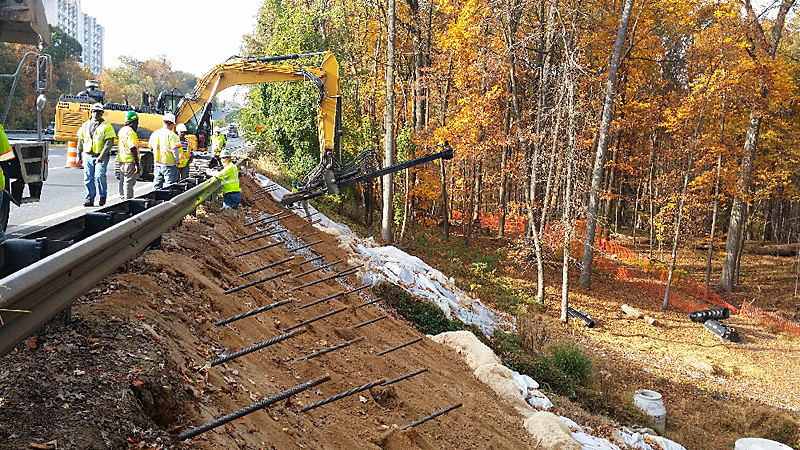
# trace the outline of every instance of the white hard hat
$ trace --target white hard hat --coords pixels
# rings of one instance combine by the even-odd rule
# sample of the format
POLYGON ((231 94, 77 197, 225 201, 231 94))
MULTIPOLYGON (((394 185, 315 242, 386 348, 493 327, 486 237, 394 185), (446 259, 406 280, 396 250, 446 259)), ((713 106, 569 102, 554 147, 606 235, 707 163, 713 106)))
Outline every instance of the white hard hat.
POLYGON ((231 153, 229 150, 225 149, 221 151, 220 156, 222 158, 231 158, 231 153))
POLYGON ((91 111, 104 111, 104 107, 102 103, 96 102, 98 103, 94 103, 91 108, 91 111))
POLYGON ((183 132, 188 132, 186 125, 182 123, 176 125, 176 132, 180 133, 183 132))
POLYGON ((175 123, 176 119, 174 114, 170 113, 167 113, 163 115, 162 118, 164 122, 175 123))

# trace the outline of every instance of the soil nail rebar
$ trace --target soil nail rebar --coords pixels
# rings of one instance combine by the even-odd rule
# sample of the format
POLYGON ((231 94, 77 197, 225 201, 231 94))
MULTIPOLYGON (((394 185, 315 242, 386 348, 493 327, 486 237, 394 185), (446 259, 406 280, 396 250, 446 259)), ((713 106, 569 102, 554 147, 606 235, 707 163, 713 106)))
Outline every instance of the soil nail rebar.
POLYGON ((371 285, 364 285, 364 286, 330 295, 326 297, 319 299, 303 305, 299 306, 298 309, 303 309, 334 298, 344 295, 357 292, 365 289, 371 287, 371 285))
POLYGON ((301 412, 306 412, 310 410, 324 405, 341 399, 346 397, 363 391, 374 387, 379 385, 385 381, 385 378, 381 378, 381 379, 355 388, 341 393, 317 402, 306 406, 300 409, 301 412))
POLYGON ((411 378, 417 375, 427 372, 429 370, 426 368, 420 370, 406 374, 401 376, 385 382, 380 385, 383 386, 387 386, 409 378, 411 378))
POLYGON ((325 318, 344 311, 347 310, 347 307, 343 307, 336 310, 331 311, 327 313, 322 314, 294 325, 285 328, 280 331, 286 332, 306 325, 325 318))
MULTIPOLYGON (((232 242, 237 242, 242 240, 256 235, 262 234, 264 235, 257 237, 260 238, 277 234, 288 231, 284 229, 280 230, 268 231, 270 230, 259 230, 233 239, 232 242)), ((249 240, 254 240, 253 238, 249 240)))
MULTIPOLYGON (((313 246, 323 242, 323 240, 320 240, 302 245, 292 249, 286 249, 288 250, 292 252, 293 252, 313 246)), ((300 239, 304 238, 309 237, 315 234, 316 233, 312 233, 303 237, 300 239)))
POLYGON ((336 260, 336 261, 323 265, 323 266, 312 269, 309 270, 293 276, 294 279, 319 271, 337 264, 343 261, 341 260, 336 260))
POLYGON ((255 281, 223 291, 224 294, 228 294, 259 284, 290 274, 292 270, 285 270, 285 271, 265 277, 255 281))
POLYGON ((288 292, 292 292, 308 287, 327 281, 333 279, 349 275, 355 272, 359 268, 364 265, 362 264, 344 270, 343 271, 333 275, 298 286, 290 289, 288 292))
MULTIPOLYGON (((263 250, 274 247, 278 245, 283 244, 289 240, 284 240, 282 241, 277 241, 273 243, 260 247, 242 252, 241 252, 233 256, 239 257, 263 250)), ((298 238, 299 239, 304 239, 308 237, 312 236, 316 233, 314 232, 305 235, 298 238)), ((315 244, 321 242, 321 241, 313 243, 315 244)), ((297 248, 303 248, 302 246, 297 248)))
POLYGON ((286 333, 273 338, 232 353, 223 355, 217 359, 213 360, 210 364, 212 367, 226 362, 251 353, 303 333, 307 330, 304 329, 301 329, 286 333))
MULTIPOLYGON (((283 220, 284 219, 292 216, 292 213, 287 212, 283 211, 284 215, 274 216, 274 215, 270 218, 265 219, 262 221, 260 221, 261 224, 264 225, 283 220)), ((251 222, 245 226, 249 226, 258 223, 260 222, 259 221, 255 221, 257 222, 251 222)))
POLYGON ((314 358, 325 354, 348 346, 361 341, 361 340, 365 340, 363 336, 341 343, 313 353, 294 359, 293 362, 298 362, 314 358))
POLYGON ((293 300, 283 300, 281 301, 275 302, 252 310, 247 312, 218 321, 213 324, 215 326, 219 326, 223 325, 266 311, 270 310, 283 305, 288 304, 293 302, 293 300))
POLYGON ((324 258, 324 255, 320 255, 310 259, 306 260, 300 263, 299 265, 303 265, 304 264, 313 262, 324 258))
POLYGON ((374 300, 369 301, 359 304, 354 307, 356 309, 367 306, 372 304, 377 303, 382 300, 379 298, 374 300))
POLYGON ((388 315, 384 315, 361 323, 354 326, 355 329, 357 329, 371 324, 389 317, 388 315))
POLYGON ((280 211, 277 213, 271 214, 265 217, 246 223, 243 225, 248 227, 255 224, 265 221, 278 216, 286 212, 284 211, 280 211))
POLYGON ((423 340, 423 338, 421 337, 415 339, 396 346, 382 351, 375 354, 377 356, 381 356, 413 344, 423 340))
POLYGON ((247 407, 226 415, 200 426, 182 433, 178 435, 179 440, 185 440, 193 437, 229 422, 261 409, 330 380, 330 375, 325 375, 313 379, 255 403, 247 407))
POLYGON ((283 264, 292 260, 296 258, 296 256, 292 256, 269 264, 237 275, 239 277, 243 277, 277 266, 283 264))
POLYGON ((417 426, 426 422, 449 412, 462 406, 462 402, 454 405, 440 410, 428 416, 426 416, 416 421, 402 427, 401 429, 404 430, 417 426))

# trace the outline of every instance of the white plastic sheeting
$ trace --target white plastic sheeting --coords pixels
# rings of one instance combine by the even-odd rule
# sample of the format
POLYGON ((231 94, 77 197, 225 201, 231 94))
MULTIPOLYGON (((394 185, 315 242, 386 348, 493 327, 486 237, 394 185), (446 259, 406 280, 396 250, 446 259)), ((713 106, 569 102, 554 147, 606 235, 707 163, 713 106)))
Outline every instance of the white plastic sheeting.
MULTIPOLYGON (((383 280, 400 287, 413 295, 421 297, 436 304, 449 319, 454 316, 463 322, 476 325, 487 335, 491 336, 495 329, 514 330, 513 317, 492 311, 478 299, 473 299, 455 285, 453 280, 420 259, 392 246, 376 247, 371 239, 360 239, 349 227, 329 219, 309 204, 308 211, 318 223, 314 225, 320 229, 335 229, 339 240, 348 240, 355 244, 358 253, 365 261, 369 270, 364 276, 364 282, 374 285, 383 280)), ((546 411, 552 408, 553 404, 539 389, 539 384, 529 376, 513 372, 513 380, 521 395, 533 410, 546 411)), ((658 443, 661 449, 655 448, 644 441, 644 436, 624 428, 619 431, 618 437, 629 447, 644 450, 686 450, 683 446, 663 437, 647 435, 648 439, 658 443)), ((581 444, 583 450, 621 450, 618 446, 605 439, 589 435, 576 423, 567 417, 559 416, 570 430, 573 438, 581 444)), ((277 201, 290 192, 263 175, 255 174, 263 186, 279 186, 269 194, 277 201)), ((298 203, 293 211, 301 217, 306 219, 306 210, 298 203)))
POLYGON ((553 404, 546 395, 539 391, 539 384, 529 376, 513 372, 513 381, 526 401, 534 410, 547 411, 553 407, 553 404))

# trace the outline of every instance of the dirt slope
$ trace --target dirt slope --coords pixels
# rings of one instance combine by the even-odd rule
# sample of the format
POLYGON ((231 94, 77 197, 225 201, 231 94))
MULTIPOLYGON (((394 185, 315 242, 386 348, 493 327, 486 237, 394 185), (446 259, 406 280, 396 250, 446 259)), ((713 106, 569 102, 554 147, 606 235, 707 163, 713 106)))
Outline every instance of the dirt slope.
MULTIPOLYGON (((252 230, 241 225, 246 218, 200 208, 196 217, 187 217, 181 225, 164 235, 162 248, 144 252, 78 302, 72 311, 78 323, 66 327, 56 320, 36 338, 1 360, 0 382, 0 448, 24 448, 30 443, 58 440, 59 448, 358 449, 513 449, 532 448, 519 416, 478 381, 456 353, 427 339, 381 357, 375 353, 422 335, 393 316, 356 330, 354 325, 385 314, 379 304, 356 309, 352 306, 373 299, 369 290, 344 296, 303 309, 297 306, 344 290, 336 279, 290 293, 288 289, 330 274, 327 270, 297 278, 286 276, 228 295, 221 291, 289 268, 293 276, 311 268, 302 257, 241 279, 238 274, 293 255, 282 245, 236 258, 236 253, 272 242, 271 238, 234 243, 230 240, 252 230), (202 435, 187 444, 177 443, 176 434, 325 373, 332 379, 314 389, 202 435), (349 309, 307 326, 306 333, 217 367, 207 367, 207 363, 223 352, 234 351, 282 334, 282 328, 342 307, 349 309), (379 390, 367 391, 303 414, 298 408, 373 380, 390 379, 425 367, 429 372, 379 390), (212 322, 281 300, 292 303, 218 328, 212 322), (396 428, 458 402, 464 407, 404 433, 396 428), (365 338, 351 346, 310 360, 294 362, 295 358, 358 337, 365 338)), ((319 232, 303 239, 306 243, 323 240, 312 248, 329 262, 341 259, 338 270, 349 266, 350 253, 338 247, 334 238, 319 232)), ((282 220, 296 238, 313 232, 297 217, 282 220)), ((277 208, 262 200, 245 214, 274 213, 277 208)), ((342 281, 350 287, 361 285, 353 275, 342 281)))

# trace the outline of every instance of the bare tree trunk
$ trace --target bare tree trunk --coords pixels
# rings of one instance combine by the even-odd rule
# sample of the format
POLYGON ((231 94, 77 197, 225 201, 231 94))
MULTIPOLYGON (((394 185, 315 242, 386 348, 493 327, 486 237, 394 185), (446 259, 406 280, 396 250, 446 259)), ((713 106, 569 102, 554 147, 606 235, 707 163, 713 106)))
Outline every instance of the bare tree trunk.
POLYGON ((648 179, 649 220, 649 255, 648 257, 652 262, 654 249, 653 250, 654 242, 654 222, 653 220, 654 216, 653 193, 653 177, 655 153, 656 138, 654 133, 650 156, 649 172, 648 179))
POLYGON ((469 247, 469 243, 471 235, 472 227, 473 223, 472 218, 472 213, 474 205, 474 199, 476 192, 477 176, 476 163, 473 159, 472 175, 472 179, 470 183, 470 188, 468 205, 468 210, 463 212, 465 213, 463 215, 466 220, 466 229, 464 237, 465 239, 464 243, 465 247, 469 247))
POLYGON ((719 196, 721 169, 722 155, 720 151, 718 155, 716 176, 714 192, 714 200, 712 210, 712 220, 710 232, 709 248, 707 254, 704 299, 704 301, 708 299, 712 266, 712 261, 714 244, 716 221, 718 212, 719 196))
POLYGON ((616 93, 615 87, 617 74, 620 65, 624 42, 634 0, 625 0, 614 47, 612 53, 608 79, 606 83, 601 124, 591 183, 589 203, 587 214, 586 231, 579 284, 588 288, 591 284, 591 273, 594 242, 596 229, 600 182, 602 181, 603 171, 608 143, 608 134, 613 115, 613 106, 616 93))
POLYGON ((633 218, 632 235, 632 239, 635 250, 636 248, 636 235, 637 227, 639 202, 640 198, 640 193, 642 189, 642 185, 641 180, 637 186, 636 195, 634 206, 633 218))
POLYGON ((505 233, 505 225, 507 210, 507 174, 506 172, 507 168, 508 146, 504 144, 501 149, 501 158, 500 169, 501 173, 500 182, 499 197, 500 209, 498 221, 498 237, 504 237, 505 233))
POLYGON ((567 309, 568 311, 569 273, 569 253, 572 230, 570 205, 572 200, 571 186, 572 178, 572 173, 575 145, 574 102, 574 86, 569 65, 565 62, 565 81, 567 86, 568 110, 568 134, 569 144, 568 155, 566 158, 566 176, 562 221, 564 228, 564 240, 562 268, 561 310, 560 317, 561 321, 566 323, 568 320, 567 309))
MULTIPOLYGON (((384 117, 385 136, 384 155, 384 168, 394 164, 394 72, 395 46, 395 0, 388 0, 387 43, 387 52, 385 72, 386 86, 386 101, 384 117)), ((391 245, 393 240, 392 225, 394 217, 393 202, 393 174, 383 175, 383 202, 381 235, 387 245, 391 245)))
POLYGON ((405 189, 404 198, 403 219, 400 233, 399 238, 399 243, 402 244, 405 236, 408 221, 409 217, 410 203, 410 178, 409 169, 405 169, 405 189))
POLYGON ((449 240, 449 220, 448 199, 447 184, 446 167, 444 161, 444 159, 440 159, 441 180, 442 184, 442 212, 443 224, 444 238, 446 241, 449 240))
MULTIPOLYGON (((747 221, 746 210, 747 203, 746 199, 750 190, 753 166, 756 152, 762 116, 758 109, 752 109, 750 115, 744 143, 744 154, 740 166, 737 192, 733 202, 726 245, 726 253, 718 286, 721 291, 732 292, 736 279, 738 255, 741 251, 740 244, 745 222, 747 221)), ((763 50, 767 52, 770 59, 774 60, 781 37, 786 16, 788 12, 794 4, 796 0, 782 0, 777 16, 771 30, 771 42, 768 42, 763 30, 753 10, 750 0, 745 0, 744 5, 747 11, 747 16, 751 23, 751 37, 763 50)), ((761 95, 763 101, 768 95, 766 84, 762 84, 761 95)))
POLYGON ((689 180, 693 165, 693 160, 702 120, 703 114, 709 97, 706 95, 700 110, 694 131, 692 141, 686 172, 683 182, 681 197, 678 207, 673 241, 672 250, 664 299, 662 305, 662 309, 667 310, 669 307, 669 296, 671 288, 671 284, 676 263, 677 253, 682 217, 683 208, 687 197, 689 180))

